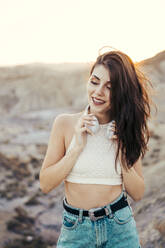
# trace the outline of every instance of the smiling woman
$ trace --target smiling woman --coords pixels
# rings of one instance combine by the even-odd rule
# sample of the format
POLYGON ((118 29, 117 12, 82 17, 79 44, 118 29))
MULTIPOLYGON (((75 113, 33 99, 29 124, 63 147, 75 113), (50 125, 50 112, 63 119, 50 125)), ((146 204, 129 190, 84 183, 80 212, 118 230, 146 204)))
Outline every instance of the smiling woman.
POLYGON ((43 192, 47 193, 54 189, 62 182, 64 182, 65 190, 65 195, 63 202, 62 229, 57 244, 58 248, 102 247, 107 248, 139 248, 140 244, 132 209, 127 199, 127 193, 133 200, 138 201, 143 197, 145 188, 141 159, 144 155, 147 149, 147 143, 149 139, 149 133, 147 125, 147 121, 150 116, 150 100, 148 88, 150 84, 137 70, 131 59, 125 54, 119 51, 111 51, 98 56, 90 71, 90 76, 86 86, 88 100, 88 104, 85 109, 81 112, 73 114, 62 114, 57 116, 54 122, 51 133, 47 151, 40 173, 40 186, 43 192))

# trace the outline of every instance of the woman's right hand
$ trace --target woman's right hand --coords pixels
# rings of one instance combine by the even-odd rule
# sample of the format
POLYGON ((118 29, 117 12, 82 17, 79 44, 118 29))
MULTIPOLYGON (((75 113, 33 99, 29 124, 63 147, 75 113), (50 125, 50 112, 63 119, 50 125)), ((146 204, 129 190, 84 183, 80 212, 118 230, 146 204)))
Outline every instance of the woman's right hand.
POLYGON ((85 124, 93 126, 95 124, 91 122, 96 119, 93 118, 94 114, 90 113, 91 114, 85 114, 84 116, 84 112, 79 118, 75 126, 75 147, 79 149, 81 152, 86 144, 87 140, 87 133, 92 134, 90 135, 94 135, 92 131, 86 126, 85 125, 85 124))

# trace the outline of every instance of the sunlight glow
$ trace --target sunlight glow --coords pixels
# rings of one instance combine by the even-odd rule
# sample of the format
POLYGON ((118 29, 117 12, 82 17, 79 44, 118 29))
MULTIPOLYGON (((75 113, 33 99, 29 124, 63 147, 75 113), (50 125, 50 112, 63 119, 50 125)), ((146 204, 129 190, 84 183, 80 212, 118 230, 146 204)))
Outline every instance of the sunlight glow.
POLYGON ((0 47, 0 65, 18 64, 36 62, 50 63, 65 62, 83 62, 94 61, 98 55, 99 49, 106 45, 112 46, 126 53, 135 61, 139 61, 152 56, 165 49, 165 38, 164 29, 165 17, 164 13, 165 7, 165 0, 124 0, 118 0, 114 1, 110 0, 68 0, 63 0, 59 1, 55 0, 4 0, 0 0, 0 28, 1 32, 0 47))

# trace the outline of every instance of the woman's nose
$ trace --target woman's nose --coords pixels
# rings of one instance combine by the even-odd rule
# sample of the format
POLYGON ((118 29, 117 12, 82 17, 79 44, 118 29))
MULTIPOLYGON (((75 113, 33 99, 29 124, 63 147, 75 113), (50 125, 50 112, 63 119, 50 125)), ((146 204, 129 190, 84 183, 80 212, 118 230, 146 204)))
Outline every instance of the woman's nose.
POLYGON ((104 90, 103 85, 102 87, 101 85, 97 87, 95 91, 96 93, 101 95, 104 94, 104 90))

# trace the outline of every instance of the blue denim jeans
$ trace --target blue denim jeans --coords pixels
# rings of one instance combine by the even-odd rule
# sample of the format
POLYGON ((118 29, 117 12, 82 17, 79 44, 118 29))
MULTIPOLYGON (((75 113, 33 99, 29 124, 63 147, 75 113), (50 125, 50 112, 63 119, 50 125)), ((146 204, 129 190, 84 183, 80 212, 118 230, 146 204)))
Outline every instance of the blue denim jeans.
MULTIPOLYGON (((113 215, 110 208, 110 205, 116 202, 123 196, 124 192, 122 192, 114 201, 107 205, 102 207, 107 207, 109 211, 108 215, 104 216, 100 219, 94 221, 91 217, 82 216, 83 209, 77 208, 67 204, 71 208, 80 210, 79 216, 66 211, 64 208, 62 218, 62 225, 60 234, 57 243, 57 248, 141 248, 139 241, 138 233, 137 232, 136 223, 133 216, 133 212, 131 206, 129 205, 119 210, 117 210, 113 215)), ((95 211, 100 208, 94 208, 95 211)))

